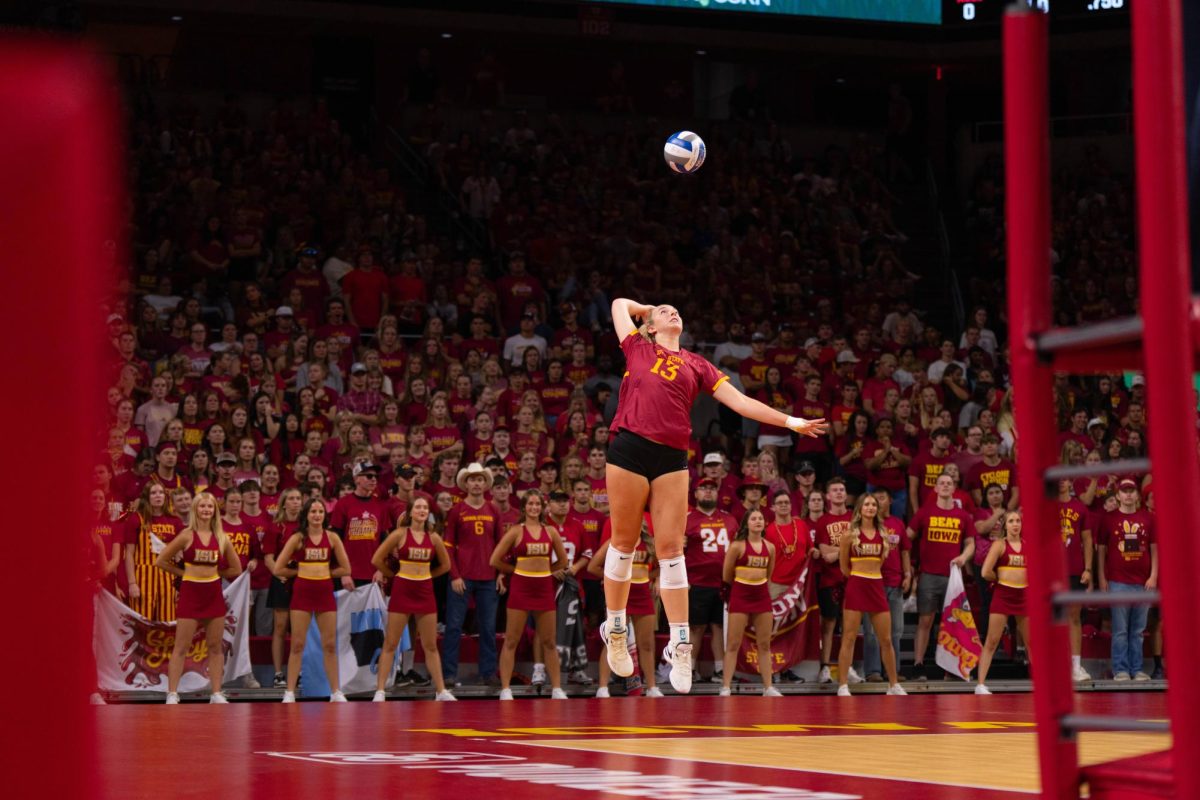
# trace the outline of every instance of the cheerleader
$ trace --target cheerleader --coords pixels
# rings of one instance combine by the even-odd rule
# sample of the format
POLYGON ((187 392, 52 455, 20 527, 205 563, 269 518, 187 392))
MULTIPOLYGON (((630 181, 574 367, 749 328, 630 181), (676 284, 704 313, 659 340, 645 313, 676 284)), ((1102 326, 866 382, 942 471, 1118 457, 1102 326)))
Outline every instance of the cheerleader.
MULTIPOLYGON (((646 698, 656 698, 664 696, 656 684, 656 662, 655 632, 657 621, 657 564, 653 537, 647 516, 643 521, 641 533, 633 554, 633 568, 627 605, 627 613, 633 627, 635 647, 642 674, 646 698)), ((587 569, 590 574, 602 578, 605 565, 605 556, 610 546, 611 524, 607 519, 604 525, 601 545, 589 562, 587 569)), ((602 651, 599 663, 599 685, 595 698, 610 698, 608 687, 612 673, 606 655, 602 651)))
POLYGON ((216 497, 206 492, 198 495, 193 502, 188 526, 160 552, 155 562, 155 567, 182 579, 176 612, 177 622, 173 649, 169 660, 167 704, 179 704, 178 686, 183 672, 186 657, 198 627, 204 625, 209 677, 212 689, 210 702, 221 704, 228 702, 221 688, 223 679, 225 618, 228 610, 222 591, 221 577, 231 581, 242 573, 241 562, 231 543, 223 532, 216 497), (184 568, 176 566, 175 559, 182 552, 184 568))
POLYGON ((731 586, 728 604, 728 619, 726 627, 723 678, 719 696, 729 696, 741 643, 747 624, 753 623, 756 637, 757 661, 763 686, 762 696, 776 697, 782 694, 772 686, 773 662, 770 646, 773 623, 771 598, 767 579, 773 572, 776 555, 775 546, 763 538, 766 520, 762 511, 754 508, 745 515, 735 539, 726 552, 723 568, 723 582, 731 586))
POLYGON ((985 683, 993 657, 1007 625, 1008 616, 1015 616, 1018 631, 1025 646, 1027 655, 1031 658, 1028 617, 1025 607, 1025 593, 1028 585, 1026 563, 1026 556, 1023 552, 1022 529, 1022 515, 1019 509, 1005 513, 1002 522, 1004 538, 993 542, 982 570, 983 579, 995 583, 989 613, 988 631, 980 659, 975 695, 992 695, 985 683))
POLYGON ((384 577, 392 579, 385 639, 377 666, 377 687, 373 700, 380 703, 386 700, 385 686, 387 678, 391 673, 396 652, 410 617, 415 617, 417 632, 424 652, 425 662, 436 691, 435 699, 439 701, 457 700, 445 686, 437 643, 437 606, 432 580, 450 571, 450 560, 441 536, 435 532, 428 498, 417 497, 395 529, 383 542, 372 557, 372 563, 384 577), (391 559, 395 555, 399 567, 393 572, 391 559), (436 565, 430 568, 436 555, 436 565))
POLYGON ((294 579, 290 609, 291 644, 287 667, 286 687, 282 702, 293 703, 310 622, 315 615, 322 642, 325 673, 331 690, 330 702, 343 703, 347 701, 340 687, 336 633, 337 607, 332 580, 350 574, 351 566, 340 537, 326 527, 327 513, 323 500, 310 498, 303 505, 300 515, 301 527, 290 537, 277 557, 274 568, 277 577, 294 579), (296 569, 288 566, 295 555, 296 569))
POLYGON ((160 484, 151 481, 145 485, 133 510, 125 519, 124 554, 129 606, 136 612, 152 621, 169 622, 176 620, 176 590, 172 576, 156 568, 155 551, 170 542, 185 528, 183 521, 172 514, 167 503, 167 490, 160 484))
POLYGON ((859 497, 852 516, 849 534, 842 537, 840 548, 840 564, 843 574, 848 576, 843 603, 842 639, 839 654, 839 681, 838 696, 850 696, 848 685, 856 640, 863 614, 867 614, 877 637, 884 668, 889 682, 888 695, 907 695, 898 682, 895 653, 891 639, 891 616, 882 575, 882 566, 891 547, 881 525, 879 501, 872 494, 865 494, 859 497))
POLYGON ((513 525, 496 545, 491 557, 491 566, 503 574, 512 575, 507 604, 505 641, 499 660, 501 684, 500 700, 513 700, 510 684, 517 649, 529 615, 534 614, 536 636, 542 641, 552 690, 551 699, 566 700, 567 696, 561 687, 561 676, 556 637, 556 584, 565 577, 568 562, 560 535, 554 527, 544 524, 545 504, 542 494, 537 489, 529 489, 522 500, 523 517, 520 525, 513 525), (516 557, 515 565, 507 560, 510 552, 516 557))

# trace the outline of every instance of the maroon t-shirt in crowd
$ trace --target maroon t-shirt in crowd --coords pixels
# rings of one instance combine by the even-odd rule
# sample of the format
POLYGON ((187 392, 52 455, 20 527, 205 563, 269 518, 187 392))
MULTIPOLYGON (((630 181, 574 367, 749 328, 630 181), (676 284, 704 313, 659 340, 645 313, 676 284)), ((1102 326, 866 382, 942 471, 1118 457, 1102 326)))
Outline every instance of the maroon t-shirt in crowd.
POLYGON ((1078 500, 1073 498, 1065 502, 1061 501, 1057 503, 1062 541, 1066 551, 1068 574, 1072 576, 1080 576, 1084 569, 1084 555, 1082 543, 1082 531, 1091 528, 1090 511, 1078 500))
POLYGON ((364 498, 352 493, 339 498, 330 516, 329 526, 341 536, 347 556, 351 563, 351 577, 356 580, 369 580, 374 576, 375 568, 370 561, 383 538, 395 527, 389 503, 373 495, 364 498))
POLYGON ((888 541, 890 548, 888 555, 883 561, 881 571, 885 587, 898 587, 902 585, 903 572, 902 553, 911 551, 912 543, 907 534, 904 522, 899 518, 892 516, 888 516, 883 523, 884 534, 888 541))
MULTIPOLYGON (((577 523, 583 531, 584 535, 583 541, 585 550, 589 550, 594 553, 599 547, 600 534, 607 516, 591 507, 586 512, 578 512, 572 503, 571 509, 568 513, 568 520, 577 523)), ((585 581, 597 581, 601 579, 584 570, 578 575, 585 581)))
POLYGON ((649 342, 635 331, 620 343, 626 358, 626 376, 620 386, 618 407, 610 432, 626 430, 661 444, 683 451, 688 449, 691 433, 690 413, 693 403, 701 391, 711 394, 729 378, 704 358, 685 350, 673 351, 649 342))
POLYGON ((449 552, 451 564, 450 574, 452 579, 477 580, 494 580, 497 572, 490 564, 491 555, 504 531, 501 515, 489 501, 477 509, 464 501, 453 506, 448 513, 445 526, 444 540, 449 552))
MULTIPOLYGON (((849 533, 852 513, 848 511, 840 514, 828 513, 819 518, 815 525, 816 531, 815 542, 818 546, 825 545, 840 548, 842 536, 849 533)), ((836 561, 831 563, 822 560, 819 587, 824 588, 836 587, 843 584, 846 579, 840 568, 840 563, 836 561)))
POLYGON ((1106 547, 1105 560, 1105 576, 1109 582, 1142 585, 1149 579, 1151 572, 1150 546, 1156 544, 1153 516, 1149 512, 1142 510, 1127 514, 1119 511, 1105 513, 1100 519, 1096 536, 1096 545, 1106 547))
POLYGON ((706 514, 696 508, 688 512, 685 524, 685 559, 690 585, 720 589, 722 582, 722 571, 728 546, 737 532, 737 525, 732 515, 717 509, 710 514, 706 514))
POLYGON ((918 483, 917 487, 918 493, 916 500, 916 507, 920 508, 924 503, 933 490, 937 479, 941 474, 945 465, 952 462, 953 458, 948 454, 944 456, 935 456, 930 452, 924 452, 914 458, 909 466, 908 474, 917 478, 918 483))
POLYGON ((918 510, 908 525, 917 533, 918 548, 922 573, 949 576, 950 562, 960 555, 967 540, 974 537, 975 531, 973 514, 960 508, 942 509, 935 502, 918 510))

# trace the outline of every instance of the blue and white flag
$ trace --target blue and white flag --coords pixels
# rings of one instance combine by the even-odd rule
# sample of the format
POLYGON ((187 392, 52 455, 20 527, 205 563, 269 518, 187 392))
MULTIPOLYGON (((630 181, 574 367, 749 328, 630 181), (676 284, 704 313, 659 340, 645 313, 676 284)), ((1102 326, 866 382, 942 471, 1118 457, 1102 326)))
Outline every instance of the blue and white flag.
MULTIPOLYGON (((337 632, 340 680, 342 691, 347 694, 374 691, 376 684, 376 667, 383 642, 387 618, 387 604, 379 587, 372 582, 351 591, 340 590, 335 593, 337 604, 337 632)), ((303 655, 299 695, 303 697, 330 696, 330 686, 325 673, 321 637, 314 615, 311 621, 303 655)), ((406 629, 397 653, 397 660, 402 651, 409 648, 409 637, 406 629)), ((389 687, 393 676, 389 676, 389 687)))

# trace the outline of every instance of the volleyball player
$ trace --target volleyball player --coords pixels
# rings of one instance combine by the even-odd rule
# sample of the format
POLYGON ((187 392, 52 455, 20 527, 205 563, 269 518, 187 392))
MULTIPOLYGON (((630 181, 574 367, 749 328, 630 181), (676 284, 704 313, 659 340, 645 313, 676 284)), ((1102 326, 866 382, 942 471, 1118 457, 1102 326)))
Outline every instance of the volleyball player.
POLYGON ((326 527, 327 514, 323 500, 316 498, 305 501, 300 514, 300 526, 284 545, 276 560, 274 570, 278 577, 295 579, 292 590, 290 612, 291 644, 287 668, 287 680, 283 703, 294 703, 304 648, 311 619, 315 616, 321 637, 325 672, 331 691, 330 702, 348 702, 340 689, 336 632, 337 607, 332 581, 351 574, 351 565, 340 537, 326 527), (288 566, 294 554, 296 558, 296 568, 288 566))
POLYGON ((617 411, 612 424, 605 476, 613 525, 613 540, 605 560, 606 619, 600 629, 610 667, 618 676, 627 677, 634 671, 627 644, 626 605, 643 511, 648 502, 658 545, 660 594, 670 625, 670 639, 663 654, 671 664, 670 680, 677 692, 690 692, 692 677, 692 648, 688 623, 688 582, 682 547, 688 495, 688 451, 691 435, 689 411, 701 390, 740 415, 814 438, 828 429, 823 419, 809 420, 789 416, 745 395, 729 384, 726 376, 704 359, 679 347, 683 324, 680 313, 671 305, 649 306, 621 297, 611 304, 614 327, 626 359, 626 376, 621 385, 617 411))
POLYGON ((232 580, 242 573, 241 562, 229 539, 224 535, 216 497, 206 492, 198 495, 192 505, 188 527, 163 548, 155 562, 155 567, 182 579, 176 614, 177 619, 174 646, 169 660, 167 704, 179 704, 178 686, 184 669, 186 656, 198 627, 204 626, 210 684, 212 688, 210 702, 220 704, 228 702, 221 690, 225 655, 223 644, 227 606, 222 590, 221 577, 232 580), (183 553, 183 568, 175 565, 175 557, 183 553), (223 558, 227 566, 221 571, 219 564, 223 558))
POLYGON ((986 682, 992 660, 1006 628, 1008 616, 1015 616, 1018 631, 1025 645, 1027 655, 1031 657, 1028 617, 1025 604, 1026 590, 1028 586, 1027 557, 1023 550, 1022 533, 1022 516, 1019 510, 1007 511, 1002 521, 1004 538, 993 541, 982 570, 983 579, 996 583, 993 593, 989 613, 988 633, 980 658, 975 695, 991 695, 986 682))
POLYGON ((499 700, 513 700, 510 685, 517 649, 529 615, 534 614, 536 635, 542 642, 547 671, 552 687, 551 699, 564 700, 568 698, 561 686, 561 673, 556 641, 556 583, 564 578, 569 564, 561 538, 556 530, 545 522, 546 501, 540 491, 530 488, 522 499, 523 518, 520 525, 511 527, 496 545, 490 560, 491 566, 502 574, 511 575, 507 605, 505 641, 499 660, 501 687, 499 700), (510 552, 515 558, 515 565, 507 560, 510 552))
POLYGON ((762 696, 781 696, 780 692, 772 686, 773 664, 770 646, 773 625, 772 614, 772 601, 768 581, 774 567, 776 547, 764 538, 766 520, 762 510, 753 509, 746 514, 735 537, 726 553, 723 566, 723 581, 731 586, 728 605, 728 622, 725 640, 723 680, 720 696, 729 696, 745 627, 752 622, 755 628, 757 661, 763 687, 762 696))
POLYGON ((888 695, 907 695, 899 684, 895 652, 892 645, 890 606, 885 591, 882 569, 890 550, 890 543, 880 515, 881 504, 873 494, 862 494, 857 501, 847 534, 842 536, 839 546, 840 570, 847 576, 843 604, 842 638, 839 653, 839 696, 850 696, 849 683, 857 633, 866 614, 878 640, 882 662, 889 682, 888 695))
POLYGON ((417 497, 404 515, 396 529, 387 537, 374 554, 372 562, 385 578, 392 579, 385 639, 377 666, 377 687, 373 700, 378 703, 385 700, 386 681, 392 669, 395 655, 410 617, 416 618, 417 633, 424 651, 426 666, 435 687, 437 701, 453 701, 457 699, 445 687, 437 644, 437 605, 433 587, 433 579, 447 573, 450 567, 449 556, 442 540, 434 528, 429 501, 423 497, 417 497), (389 561, 393 555, 397 556, 398 568, 393 572, 389 561))

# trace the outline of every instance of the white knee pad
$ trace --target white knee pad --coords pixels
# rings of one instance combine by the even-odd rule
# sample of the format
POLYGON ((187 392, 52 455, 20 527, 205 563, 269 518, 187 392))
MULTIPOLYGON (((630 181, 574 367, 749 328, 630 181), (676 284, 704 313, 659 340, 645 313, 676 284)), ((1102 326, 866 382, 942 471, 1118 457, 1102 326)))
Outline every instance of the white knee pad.
POLYGON ((680 556, 675 558, 659 561, 660 577, 660 589, 689 589, 689 584, 684 556, 680 556))
POLYGON ((604 573, 605 577, 620 583, 628 583, 631 579, 633 563, 633 553, 623 553, 614 546, 610 546, 606 554, 604 573))

